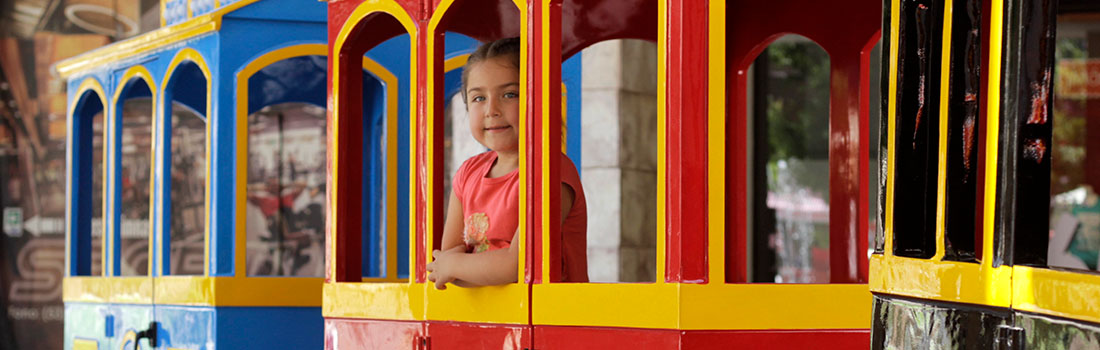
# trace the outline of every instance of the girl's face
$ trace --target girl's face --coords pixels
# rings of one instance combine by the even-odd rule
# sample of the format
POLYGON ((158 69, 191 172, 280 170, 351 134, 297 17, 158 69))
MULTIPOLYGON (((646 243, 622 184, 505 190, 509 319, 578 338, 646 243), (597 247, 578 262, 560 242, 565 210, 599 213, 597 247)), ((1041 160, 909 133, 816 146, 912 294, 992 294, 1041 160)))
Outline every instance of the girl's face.
POLYGON ((518 152, 519 103, 520 99, 519 70, 505 57, 495 57, 473 64, 469 69, 466 91, 466 102, 471 133, 476 140, 489 149, 499 152, 518 152))

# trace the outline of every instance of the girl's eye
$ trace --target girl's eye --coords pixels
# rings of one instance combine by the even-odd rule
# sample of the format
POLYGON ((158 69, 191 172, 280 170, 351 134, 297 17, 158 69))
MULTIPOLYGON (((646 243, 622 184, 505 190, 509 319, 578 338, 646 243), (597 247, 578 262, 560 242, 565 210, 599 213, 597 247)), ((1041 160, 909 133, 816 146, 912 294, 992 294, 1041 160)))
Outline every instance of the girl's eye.
POLYGON ((508 92, 504 94, 505 99, 506 98, 519 98, 518 93, 514 92, 508 92))
POLYGON ((482 96, 476 96, 471 99, 471 102, 481 102, 485 100, 486 99, 482 96))

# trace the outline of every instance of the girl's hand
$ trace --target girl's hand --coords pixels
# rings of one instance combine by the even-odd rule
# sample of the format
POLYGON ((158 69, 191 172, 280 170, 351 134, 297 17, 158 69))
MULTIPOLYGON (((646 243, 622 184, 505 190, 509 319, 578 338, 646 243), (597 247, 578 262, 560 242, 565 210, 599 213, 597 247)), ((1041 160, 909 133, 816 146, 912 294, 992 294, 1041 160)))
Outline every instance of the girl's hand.
POLYGON ((435 250, 433 252, 434 261, 430 263, 425 267, 429 273, 428 280, 434 282, 437 289, 442 290, 446 290, 446 283, 454 283, 456 279, 454 273, 455 268, 461 255, 465 255, 465 246, 459 246, 445 251, 435 250))

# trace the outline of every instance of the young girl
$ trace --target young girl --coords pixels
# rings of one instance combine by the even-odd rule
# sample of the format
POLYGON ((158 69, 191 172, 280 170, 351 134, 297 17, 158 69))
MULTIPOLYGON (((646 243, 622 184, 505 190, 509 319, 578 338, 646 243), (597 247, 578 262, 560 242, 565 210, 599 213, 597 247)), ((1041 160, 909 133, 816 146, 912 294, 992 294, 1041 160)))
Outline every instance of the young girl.
MULTIPOLYGON (((511 244, 518 236, 518 218, 520 207, 518 192, 520 94, 519 67, 520 42, 517 37, 484 44, 469 56, 462 78, 462 91, 468 113, 470 131, 475 139, 490 150, 465 161, 455 173, 445 222, 441 249, 433 252, 434 262, 428 264, 429 278, 440 289, 446 289, 446 282, 465 287, 507 284, 516 282, 518 265, 517 254, 518 245, 511 244)), ((562 276, 565 282, 587 282, 586 239, 587 216, 584 194, 575 165, 563 155, 561 164, 562 276)))

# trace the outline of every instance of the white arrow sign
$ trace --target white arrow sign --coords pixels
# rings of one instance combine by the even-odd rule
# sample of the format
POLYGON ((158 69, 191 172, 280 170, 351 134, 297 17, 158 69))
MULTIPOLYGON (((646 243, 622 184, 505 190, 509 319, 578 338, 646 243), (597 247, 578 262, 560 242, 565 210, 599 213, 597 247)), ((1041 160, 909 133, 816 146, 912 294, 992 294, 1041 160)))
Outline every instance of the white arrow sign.
POLYGON ((64 232, 64 218, 43 218, 39 216, 34 216, 24 222, 23 229, 34 236, 60 234, 64 232))

